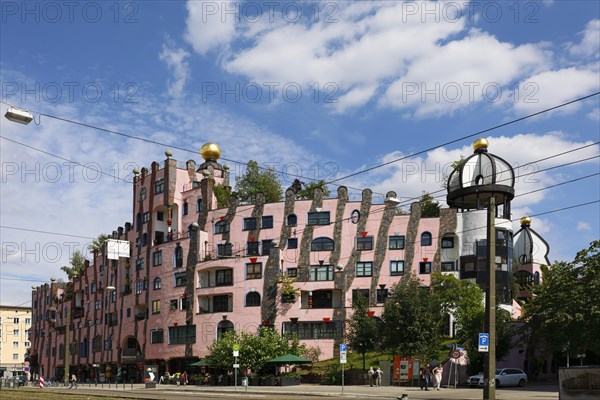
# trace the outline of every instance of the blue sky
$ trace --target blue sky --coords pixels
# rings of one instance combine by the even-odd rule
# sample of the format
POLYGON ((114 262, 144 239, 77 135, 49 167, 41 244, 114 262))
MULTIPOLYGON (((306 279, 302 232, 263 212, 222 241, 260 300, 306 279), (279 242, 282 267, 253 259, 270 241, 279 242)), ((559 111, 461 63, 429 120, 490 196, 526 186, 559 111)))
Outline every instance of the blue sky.
MULTIPOLYGON (((403 200, 439 190, 450 162, 471 154, 472 138, 416 156, 412 154, 600 90, 600 6, 594 1, 469 2, 227 2, 223 1, 29 2, 0 1, 0 70, 2 115, 10 104, 34 111, 38 124, 23 126, 0 119, 2 168, 1 219, 2 226, 70 234, 74 237, 1 228, 0 304, 21 304, 30 300, 29 287, 63 275, 58 268, 68 263, 70 251, 84 248, 90 239, 131 221, 130 185, 109 175, 130 180, 132 166, 149 166, 153 160, 162 160, 169 144, 194 151, 173 150, 175 159, 199 161, 198 148, 208 140, 221 144, 224 158, 244 163, 251 159, 293 175, 332 180, 399 157, 406 160, 337 182, 355 188, 371 188, 378 194, 394 189, 403 200), (36 114, 43 113, 158 141, 165 146, 136 141, 36 114), (65 160, 86 164, 93 169, 84 169, 65 160)), ((517 166, 600 141, 600 95, 570 106, 486 133, 491 151, 517 166)), ((534 218, 532 226, 551 244, 550 260, 568 259, 599 236, 599 203, 534 218)), ((598 175, 514 199, 513 219, 600 199, 598 175)), ((516 195, 600 172, 598 157, 518 179, 516 195)), ((597 145, 517 169, 517 173, 528 173, 599 155, 597 145)), ((242 170, 239 164, 230 161, 234 173, 242 170)), ((294 176, 284 176, 287 188, 294 176)))

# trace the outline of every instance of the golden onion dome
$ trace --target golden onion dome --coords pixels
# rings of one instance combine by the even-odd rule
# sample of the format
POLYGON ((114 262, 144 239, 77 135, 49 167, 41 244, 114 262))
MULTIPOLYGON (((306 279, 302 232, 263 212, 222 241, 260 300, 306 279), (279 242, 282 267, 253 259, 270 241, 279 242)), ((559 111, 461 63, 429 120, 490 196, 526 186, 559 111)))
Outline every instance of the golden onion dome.
POLYGON ((523 225, 530 225, 532 220, 531 217, 523 217, 520 219, 520 223, 523 227, 523 225))
POLYGON ((478 138, 473 144, 473 148, 475 151, 483 149, 487 149, 489 144, 486 138, 478 138))
POLYGON ((200 152, 200 153, 205 161, 212 160, 218 160, 220 157, 221 153, 221 149, 218 144, 214 143, 206 143, 201 147, 200 152))

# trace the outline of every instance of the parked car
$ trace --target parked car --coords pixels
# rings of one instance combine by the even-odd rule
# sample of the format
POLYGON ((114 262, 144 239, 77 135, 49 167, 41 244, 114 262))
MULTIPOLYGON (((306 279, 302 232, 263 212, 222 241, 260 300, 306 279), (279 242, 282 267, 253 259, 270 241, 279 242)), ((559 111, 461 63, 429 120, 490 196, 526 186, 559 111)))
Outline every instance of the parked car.
MULTIPOLYGON (((514 368, 502 368, 500 369, 496 369, 495 382, 496 380, 496 387, 501 386, 518 386, 523 387, 527 384, 528 379, 527 375, 520 369, 514 368)), ((469 377, 467 383, 471 386, 484 386, 484 376, 482 372, 478 374, 469 377)))

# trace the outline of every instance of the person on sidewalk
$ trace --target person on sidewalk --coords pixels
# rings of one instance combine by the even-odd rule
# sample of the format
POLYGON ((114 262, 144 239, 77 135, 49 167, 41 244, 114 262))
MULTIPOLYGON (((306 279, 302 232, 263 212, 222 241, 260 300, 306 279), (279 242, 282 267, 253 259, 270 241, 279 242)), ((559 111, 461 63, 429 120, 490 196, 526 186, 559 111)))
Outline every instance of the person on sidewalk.
POLYGON ((70 380, 70 384, 69 389, 77 388, 78 386, 77 382, 77 378, 75 374, 73 373, 71 376, 70 380))
POLYGON ((368 374, 368 376, 370 387, 373 387, 374 372, 373 367, 370 367, 367 374, 368 374))
POLYGON ((376 369, 374 374, 375 378, 376 384, 377 387, 381 387, 382 376, 383 372, 380 368, 377 368, 377 371, 376 369))
POLYGON ((428 391, 431 375, 430 368, 429 364, 425 364, 421 369, 420 374, 420 378, 421 378, 420 382, 420 386, 421 390, 425 390, 428 391))
POLYGON ((440 364, 435 368, 433 370, 433 386, 435 390, 441 390, 440 388, 442 379, 443 369, 442 365, 440 364))

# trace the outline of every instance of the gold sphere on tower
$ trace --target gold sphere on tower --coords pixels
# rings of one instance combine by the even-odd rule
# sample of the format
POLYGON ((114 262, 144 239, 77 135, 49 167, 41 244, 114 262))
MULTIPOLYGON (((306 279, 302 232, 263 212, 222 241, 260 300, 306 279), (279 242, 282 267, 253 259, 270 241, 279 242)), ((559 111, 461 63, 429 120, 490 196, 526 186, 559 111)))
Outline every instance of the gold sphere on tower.
POLYGON ((487 149, 489 144, 486 138, 478 138, 473 144, 473 149, 476 151, 482 149, 487 149))
POLYGON ((221 149, 218 144, 214 143, 206 143, 201 147, 200 152, 201 155, 205 161, 211 160, 215 160, 215 161, 219 159, 221 154, 221 149))
POLYGON ((520 223, 523 227, 523 225, 530 225, 532 220, 531 217, 523 217, 520 219, 520 223))

